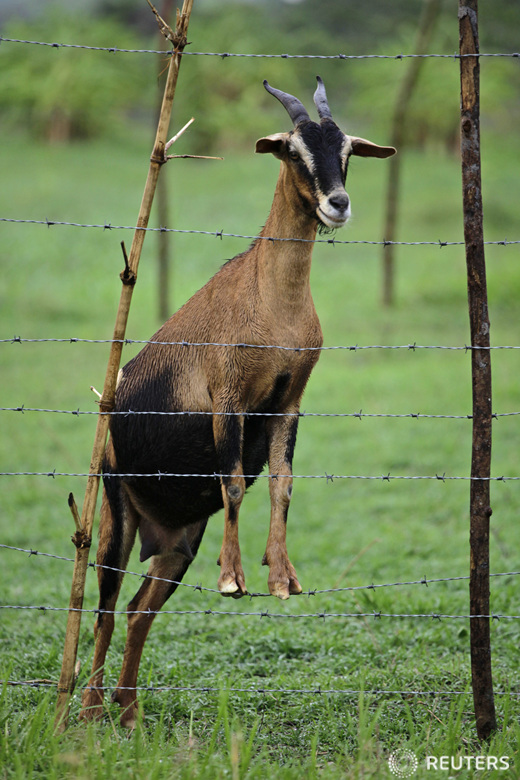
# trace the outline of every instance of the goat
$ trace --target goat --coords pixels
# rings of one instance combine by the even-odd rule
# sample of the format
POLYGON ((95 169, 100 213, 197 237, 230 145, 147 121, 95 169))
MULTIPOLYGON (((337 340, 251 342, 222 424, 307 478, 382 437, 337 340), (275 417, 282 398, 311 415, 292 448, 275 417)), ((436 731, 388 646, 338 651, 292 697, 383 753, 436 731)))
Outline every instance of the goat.
POLYGON ((148 576, 128 607, 128 632, 121 673, 113 698, 122 706, 121 724, 133 727, 137 708, 135 690, 141 653, 154 616, 174 591, 197 553, 209 517, 224 507, 224 535, 218 562, 221 570, 217 586, 222 594, 238 597, 247 593, 238 540, 238 514, 245 492, 268 462, 271 510, 270 525, 263 563, 269 566, 269 593, 282 599, 303 591, 286 549, 286 520, 292 493, 292 467, 301 398, 324 339, 312 299, 309 280, 313 245, 318 227, 333 229, 343 226, 350 216, 350 201, 344 187, 350 155, 386 158, 396 151, 343 133, 333 121, 323 82, 319 77, 314 99, 321 123, 313 122, 300 100, 265 83, 263 87, 283 104, 293 123, 293 130, 258 139, 256 153, 271 153, 282 162, 270 214, 259 238, 246 251, 226 263, 215 276, 160 328, 143 350, 121 369, 114 411, 167 412, 189 410, 200 414, 163 416, 114 414, 103 466, 104 482, 97 563, 107 568, 97 568, 100 594, 92 675, 83 696, 82 718, 102 716, 103 668, 114 625, 113 612, 137 529, 141 538, 141 561, 151 558, 148 576), (187 475, 161 478, 140 475, 161 474, 187 475))

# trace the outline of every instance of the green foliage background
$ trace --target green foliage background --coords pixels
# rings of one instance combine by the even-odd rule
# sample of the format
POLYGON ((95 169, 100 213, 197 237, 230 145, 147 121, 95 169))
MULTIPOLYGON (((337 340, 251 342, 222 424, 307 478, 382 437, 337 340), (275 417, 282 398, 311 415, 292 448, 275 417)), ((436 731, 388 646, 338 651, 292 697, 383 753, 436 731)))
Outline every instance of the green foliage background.
MULTIPOLYGON (((390 123, 395 96, 406 69, 406 60, 397 68, 394 62, 363 61, 297 60, 284 71, 281 85, 279 59, 244 60, 235 68, 224 58, 186 56, 177 101, 186 100, 186 108, 198 121, 191 132, 192 150, 201 154, 248 144, 258 128, 259 116, 271 120, 274 128, 280 121, 280 109, 260 87, 263 78, 304 99, 311 91, 318 68, 333 99, 334 115, 348 127, 360 123, 382 134, 390 123)), ((166 58, 145 58, 130 54, 124 56, 124 76, 114 54, 86 58, 79 52, 56 51, 50 63, 46 52, 33 47, 30 58, 22 45, 4 44, 0 53, 0 66, 5 62, 0 83, 0 104, 2 122, 58 141, 111 134, 131 121, 153 117, 158 93, 152 87, 157 74, 167 67, 166 58)), ((221 4, 210 0, 198 0, 189 33, 193 43, 187 50, 261 54, 386 54, 413 53, 417 26, 424 0, 401 0, 390 5, 383 0, 370 3, 370 16, 363 4, 347 0, 316 4, 308 0, 296 4, 272 0, 221 4)), ((87 0, 74 9, 67 3, 41 1, 14 8, 2 25, 2 35, 12 38, 124 48, 168 48, 158 37, 147 4, 138 0, 132 2, 87 0)), ((455 146, 458 123, 458 65, 456 61, 425 61, 408 121, 408 141, 413 144, 440 143, 451 149, 455 146)), ((516 60, 483 60, 482 107, 484 118, 501 134, 511 133, 519 118, 520 72, 516 60)), ((511 3, 484 4, 481 15, 481 51, 514 51, 514 25, 519 23, 520 12, 511 3)), ((452 54, 459 48, 451 3, 445 3, 431 43, 431 52, 452 54)))

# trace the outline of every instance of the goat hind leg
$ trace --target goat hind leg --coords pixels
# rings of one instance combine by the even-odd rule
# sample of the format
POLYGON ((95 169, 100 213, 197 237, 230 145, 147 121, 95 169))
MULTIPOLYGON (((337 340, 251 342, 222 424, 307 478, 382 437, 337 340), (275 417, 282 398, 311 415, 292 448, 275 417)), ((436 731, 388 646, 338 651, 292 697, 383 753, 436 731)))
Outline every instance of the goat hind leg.
MULTIPOLYGON (((113 512, 105 490, 103 490, 98 550, 96 560, 99 567, 97 571, 100 595, 98 615, 94 627, 95 645, 91 676, 88 685, 83 692, 80 719, 85 720, 100 719, 103 714, 103 675, 106 656, 114 628, 114 611, 124 574, 113 569, 125 569, 135 537, 136 529, 136 517, 132 510, 124 504, 124 500, 119 492, 114 492, 115 505, 118 509, 113 512)), ((115 490, 122 490, 119 485, 115 490)))
POLYGON ((183 529, 179 535, 179 544, 172 550, 152 557, 147 577, 128 606, 128 627, 122 667, 117 687, 112 696, 112 701, 117 702, 122 709, 120 721, 122 726, 132 729, 135 725, 138 708, 136 689, 139 666, 145 642, 156 614, 176 589, 196 554, 206 527, 207 519, 183 529))

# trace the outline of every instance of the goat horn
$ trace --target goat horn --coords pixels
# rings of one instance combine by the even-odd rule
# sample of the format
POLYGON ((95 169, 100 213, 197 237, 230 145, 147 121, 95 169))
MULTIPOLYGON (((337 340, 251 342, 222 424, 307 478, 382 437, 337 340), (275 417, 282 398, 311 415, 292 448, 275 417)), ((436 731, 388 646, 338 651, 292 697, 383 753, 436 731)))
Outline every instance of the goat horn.
POLYGON ((318 112, 320 119, 332 119, 332 115, 328 103, 325 87, 323 82, 320 76, 316 76, 318 85, 314 95, 314 102, 318 112))
POLYGON ((291 95, 274 88, 270 86, 266 79, 262 82, 266 90, 280 101, 287 111, 295 126, 303 121, 310 120, 309 114, 303 105, 298 99, 291 95))

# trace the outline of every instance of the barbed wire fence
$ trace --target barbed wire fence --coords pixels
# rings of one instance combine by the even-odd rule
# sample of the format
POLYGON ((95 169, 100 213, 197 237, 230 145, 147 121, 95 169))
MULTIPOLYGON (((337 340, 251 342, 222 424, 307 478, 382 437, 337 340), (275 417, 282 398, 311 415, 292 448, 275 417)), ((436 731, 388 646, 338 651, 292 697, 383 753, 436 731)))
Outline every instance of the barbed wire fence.
MULTIPOLYGON (((388 613, 381 612, 280 614, 271 613, 267 610, 247 613, 206 608, 199 610, 161 610, 160 614, 190 614, 246 616, 274 619, 349 618, 421 618, 431 620, 520 620, 520 615, 488 614, 388 613)), ((333 59, 392 59, 397 61, 413 57, 461 60, 465 58, 519 58, 520 53, 511 53, 355 55, 331 55, 247 54, 185 51, 184 55, 226 58, 333 59)), ((49 228, 68 227, 91 229, 167 232, 247 239, 260 238, 225 231, 186 230, 163 227, 157 228, 114 225, 109 222, 101 224, 88 224, 45 219, 38 220, 0 216, 0 222, 23 225, 36 224, 49 228)), ((519 481, 520 476, 481 477, 448 475, 338 475, 325 473, 294 475, 297 479, 345 479, 374 480, 433 480, 442 481, 463 480, 472 482, 519 481)), ((390 350, 457 350, 471 353, 475 350, 519 350, 519 345, 483 347, 471 345, 449 346, 410 344, 400 345, 344 345, 319 348, 325 350, 345 350, 352 351, 373 349, 390 350)), ((76 49, 113 54, 167 54, 171 53, 152 49, 124 49, 89 46, 78 44, 22 40, 0 36, 0 44, 20 44, 58 49, 76 49)), ((306 591, 301 596, 313 597, 326 593, 414 586, 443 582, 468 581, 469 575, 431 579, 424 577, 411 581, 306 591)), ((139 412, 87 411, 26 407, 22 404, 15 407, 1 407, 0 412, 34 413, 80 415, 142 414, 179 415, 210 414, 214 413, 187 410, 176 412, 139 412)), ((350 413, 325 413, 301 412, 301 417, 401 418, 458 419, 473 420, 474 415, 431 415, 411 412, 407 414, 371 414, 361 411, 350 413)), ((0 344, 51 343, 114 343, 114 339, 44 338, 35 339, 14 336, 0 339, 0 344)), ((230 689, 250 693, 277 692, 358 695, 360 691, 335 689, 286 689, 263 687, 247 687, 230 689)), ((51 469, 45 471, 1 472, 0 476, 101 477, 101 473, 69 473, 51 469)), ((181 342, 179 346, 190 348, 226 347, 230 348, 289 349, 278 345, 219 344, 181 342)), ((73 562, 73 559, 46 552, 0 544, 0 548, 9 551, 73 562)), ((24 605, 4 604, 0 609, 13 610, 70 611, 70 607, 43 605, 24 605)), ((181 690, 190 691, 215 691, 220 689, 211 687, 165 686, 155 685, 137 688, 152 692, 181 690)), ((462 246, 465 242, 438 241, 390 242, 402 246, 462 246)), ((330 245, 355 244, 388 245, 387 241, 343 241, 334 238, 316 239, 316 242, 330 245)), ((381 691, 373 692, 431 695, 466 695, 467 691, 381 691)), ((8 685, 38 688, 57 684, 53 682, 9 680, 8 685)), ((182 476, 208 476, 219 478, 221 474, 201 475, 180 475, 157 472, 132 476, 164 478, 182 476)), ((204 593, 221 595, 217 590, 187 583, 173 583, 204 593)), ((488 241, 485 245, 513 246, 519 244, 520 240, 488 241)), ((520 411, 493 412, 492 419, 520 415, 520 411)), ((489 574, 496 578, 519 576, 519 571, 489 574)), ((145 340, 123 339, 122 344, 158 343, 145 340)), ((268 593, 250 593, 249 599, 270 597, 268 593)), ((124 572, 131 576, 148 577, 136 572, 124 572)), ((274 241, 282 239, 260 236, 264 240, 274 241)), ((99 565, 90 561, 89 568, 96 569, 99 565)), ((261 474, 265 479, 277 475, 261 474)), ((80 610, 94 614, 97 610, 80 610)), ((302 239, 283 239, 291 241, 302 239)))
MULTIPOLYGON (((265 609, 257 611, 237 611, 231 608, 226 610, 205 606, 200 609, 162 609, 157 612, 149 611, 107 610, 100 611, 115 615, 143 614, 160 616, 201 615, 208 617, 241 619, 248 618, 277 621, 318 620, 325 623, 328 619, 356 620, 369 619, 379 621, 387 619, 415 619, 442 624, 446 621, 466 621, 484 617, 495 622, 520 620, 520 615, 494 613, 484 616, 478 615, 431 612, 411 613, 391 613, 378 610, 349 612, 318 611, 299 613, 275 613, 265 609)), ((320 595, 367 592, 390 588, 427 587, 442 583, 466 583, 470 580, 467 576, 429 578, 425 576, 412 580, 354 586, 338 587, 306 590, 296 596, 300 600, 305 599, 315 601, 320 595)), ((274 694, 312 696, 330 695, 356 697, 360 693, 359 689, 340 687, 287 687, 263 685, 231 686, 226 689, 230 692, 257 695, 274 694)), ((364 693, 376 696, 389 696, 462 697, 468 695, 468 691, 456 689, 411 689, 401 690, 381 688, 364 689, 364 693)), ((221 593, 216 589, 127 570, 101 565, 93 561, 88 564, 90 569, 107 569, 140 579, 156 579, 185 589, 221 599, 221 593)), ((215 685, 173 685, 154 682, 148 685, 140 685, 127 690, 157 694, 178 692, 215 694, 222 690, 215 685)), ((70 608, 39 604, 1 604, 0 610, 10 610, 23 612, 56 613, 68 612, 70 608)), ((75 559, 39 550, 0 544, 0 549, 29 556, 56 560, 73 565, 75 559)), ((12 688, 24 687, 43 691, 56 687, 56 680, 15 680, 9 679, 2 682, 12 688)), ((250 592, 241 600, 275 599, 270 593, 260 593, 250 592)), ((520 571, 491 573, 492 578, 520 577, 520 571)), ((520 698, 520 692, 499 690, 495 694, 505 697, 520 698)), ((100 609, 80 609, 81 614, 98 615, 100 609)), ((104 684, 104 690, 114 690, 116 685, 104 684)))

